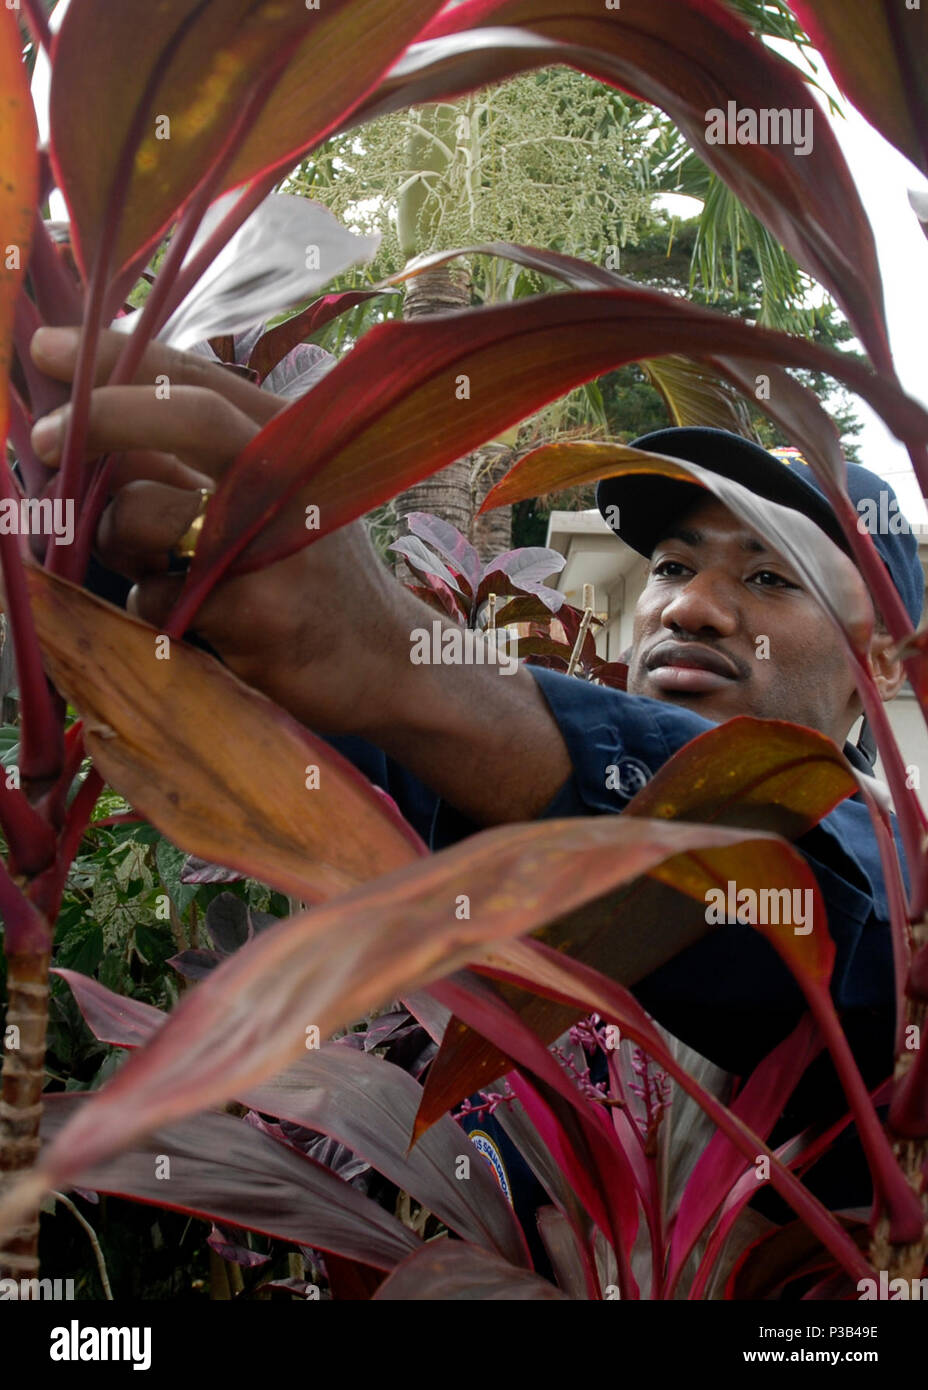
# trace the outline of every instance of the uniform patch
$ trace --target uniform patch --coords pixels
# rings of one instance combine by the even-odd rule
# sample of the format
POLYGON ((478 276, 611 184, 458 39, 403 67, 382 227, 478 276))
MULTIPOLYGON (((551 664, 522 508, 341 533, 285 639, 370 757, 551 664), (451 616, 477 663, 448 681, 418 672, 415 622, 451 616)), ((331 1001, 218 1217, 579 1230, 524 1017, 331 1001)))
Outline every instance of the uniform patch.
POLYGON ((478 1130, 470 1131, 469 1137, 489 1165, 505 1197, 513 1206, 513 1197, 506 1167, 498 1148, 494 1142, 485 1132, 478 1130))
POLYGON ((606 769, 606 789, 618 791, 623 797, 630 799, 647 784, 652 775, 651 769, 639 759, 632 757, 623 757, 616 763, 608 765, 606 769))

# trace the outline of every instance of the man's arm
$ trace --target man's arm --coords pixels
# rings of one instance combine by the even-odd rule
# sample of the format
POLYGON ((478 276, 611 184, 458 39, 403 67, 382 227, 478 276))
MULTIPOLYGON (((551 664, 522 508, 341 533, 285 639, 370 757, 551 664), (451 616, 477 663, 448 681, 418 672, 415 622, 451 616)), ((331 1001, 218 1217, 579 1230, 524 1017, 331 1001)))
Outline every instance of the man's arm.
MULTIPOLYGON (((355 522, 267 569, 223 581, 199 610, 195 631, 210 643, 230 669, 320 733, 359 735, 378 746, 476 823, 488 825, 530 819, 543 809, 571 775, 571 762, 557 724, 532 677, 523 668, 504 676, 499 665, 413 665, 411 633, 421 627, 431 633, 436 614, 395 580, 376 557, 361 522, 355 522)), ((218 484, 233 459, 275 412, 287 405, 205 359, 152 343, 131 386, 96 388, 91 399, 88 454, 123 453, 112 471, 111 498, 97 530, 97 554, 102 563, 134 580, 128 610, 160 627, 176 601, 184 580, 168 572, 169 552, 197 512, 199 486, 218 484), (170 399, 155 399, 154 379, 165 374, 172 383, 170 399)), ((33 340, 33 357, 49 374, 68 381, 74 373, 76 335, 52 338, 46 331, 33 340)), ((104 381, 124 343, 122 334, 103 334, 98 380, 104 381)), ((54 467, 64 428, 60 419, 42 453, 54 467)))

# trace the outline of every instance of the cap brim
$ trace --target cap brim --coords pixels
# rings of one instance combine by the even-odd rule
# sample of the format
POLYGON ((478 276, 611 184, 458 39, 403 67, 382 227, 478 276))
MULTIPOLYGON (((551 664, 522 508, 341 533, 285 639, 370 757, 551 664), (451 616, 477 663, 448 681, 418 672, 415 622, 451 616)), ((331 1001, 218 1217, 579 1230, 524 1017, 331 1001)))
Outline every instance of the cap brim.
MULTIPOLYGON (((688 427, 656 431, 630 442, 630 446, 697 464, 724 477, 740 483, 756 494, 805 514, 848 554, 848 543, 828 502, 791 468, 751 441, 713 428, 688 427)), ((596 503, 603 517, 621 539, 643 556, 650 557, 658 541, 683 514, 712 496, 704 487, 649 473, 626 473, 619 477, 603 479, 597 484, 596 503)))

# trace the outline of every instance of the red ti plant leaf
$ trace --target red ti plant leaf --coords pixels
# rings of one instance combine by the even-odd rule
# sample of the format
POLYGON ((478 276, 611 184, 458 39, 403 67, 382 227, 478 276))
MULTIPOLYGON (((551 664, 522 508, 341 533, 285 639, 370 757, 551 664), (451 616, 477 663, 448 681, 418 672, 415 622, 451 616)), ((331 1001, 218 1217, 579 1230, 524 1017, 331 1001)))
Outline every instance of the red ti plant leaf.
POLYGON ((86 280, 98 256, 116 273, 153 243, 225 148, 230 126, 261 78, 273 70, 274 60, 296 50, 314 29, 312 12, 240 0, 221 6, 196 0, 169 0, 154 10, 136 0, 127 0, 116 11, 103 0, 70 6, 54 45, 50 108, 52 166, 71 213, 73 252, 86 280), (87 55, 93 52, 101 79, 87 88, 87 55), (137 46, 140 31, 147 35, 143 51, 137 46))
MULTIPOLYGON (((858 518, 844 492, 845 467, 838 433, 815 394, 774 363, 772 353, 763 368, 772 387, 762 408, 800 448, 818 476, 856 554, 862 561, 869 555, 870 565, 862 564, 881 599, 883 609, 891 623, 895 612, 901 624, 900 633, 911 629, 892 584, 879 585, 883 569, 870 537, 858 531, 858 518)), ((605 268, 560 253, 495 241, 488 244, 422 256, 383 283, 393 285, 457 255, 498 255, 579 289, 619 287, 634 291, 635 283, 605 268)), ((722 353, 699 353, 700 363, 685 359, 693 371, 700 372, 702 362, 749 402, 756 404, 756 368, 751 361, 738 358, 727 349, 722 353)), ((928 453, 914 435, 906 442, 924 492, 928 492, 928 453)), ((866 396, 866 373, 856 381, 854 389, 866 396)), ((662 365, 672 359, 662 356, 662 365)))
MULTIPOLYGON (((701 1233, 747 1167, 745 1157, 724 1134, 716 1132, 692 1171, 675 1217, 667 1270, 666 1294, 670 1295, 678 1277, 701 1233)), ((763 1139, 767 1139, 785 1104, 805 1070, 821 1050, 822 1042, 814 1021, 806 1014, 795 1030, 758 1065, 730 1108, 763 1139)))
POLYGON ((793 839, 807 832, 842 801, 857 791, 856 778, 832 740, 820 732, 778 720, 759 720, 751 716, 738 716, 697 736, 659 768, 652 778, 632 798, 623 814, 764 829, 793 839))
MULTIPOLYGON (((387 1211, 320 1164, 232 1116, 208 1112, 159 1129, 127 1152, 84 1171, 81 1186, 223 1223, 234 1224, 281 1239, 357 1258, 388 1271, 421 1245, 417 1237, 387 1211), (170 1160, 169 1178, 164 1176, 163 1158, 170 1160)), ((88 1109, 92 1096, 56 1094, 44 1098, 43 1139, 53 1142, 88 1109)))
POLYGON ((15 1222, 39 1192, 70 1182, 73 1174, 114 1153, 154 1127, 225 1100, 274 1074, 305 1050, 310 1033, 318 1042, 384 1000, 418 988, 480 956, 491 941, 520 935, 689 849, 744 844, 743 832, 629 819, 596 818, 494 828, 267 930, 228 958, 186 996, 148 1045, 135 1053, 48 1150, 28 1178, 11 1189, 0 1210, 0 1227, 15 1222), (455 908, 463 891, 469 896, 471 919, 459 921, 455 908))
POLYGON ((259 380, 263 381, 287 354, 330 321, 359 304, 384 294, 383 290, 349 291, 324 295, 299 313, 263 333, 250 353, 247 366, 257 372, 259 380))
POLYGON ((828 370, 860 391, 914 445, 928 439, 928 414, 893 385, 840 355, 650 291, 617 288, 553 294, 466 311, 466 333, 459 313, 378 325, 301 400, 275 415, 234 461, 213 497, 186 585, 169 630, 184 631, 206 593, 232 565, 240 573, 279 560, 344 524, 455 459, 574 386, 623 363, 676 348, 695 356, 726 350, 748 359, 828 370), (470 399, 456 401, 453 384, 462 372, 470 378, 470 399), (320 527, 307 531, 305 505, 319 506, 320 527))
POLYGON ((273 1080, 248 1089, 236 1098, 260 1113, 269 1113, 339 1140, 402 1189, 409 1192, 456 1234, 506 1258, 514 1265, 530 1265, 525 1241, 512 1209, 487 1165, 473 1162, 467 1183, 454 1176, 462 1145, 461 1128, 447 1115, 420 1143, 410 1150, 416 1112, 421 1098, 421 1085, 400 1068, 371 1054, 336 1042, 308 1052, 273 1080))
MULTIPOLYGON (((498 1046, 506 1045, 525 1075, 514 1074, 510 1084, 591 1217, 621 1255, 632 1247, 638 1227, 638 1207, 632 1168, 623 1147, 602 1108, 592 1106, 566 1076, 547 1048, 485 983, 472 977, 466 983, 459 978, 442 980, 431 987, 431 993, 498 1046)), ((623 1296, 638 1297, 627 1262, 623 1271, 623 1296)), ((424 1130, 421 1113, 416 1125, 417 1139, 424 1130)))
MULTIPOLYGON (((860 1140, 871 1170, 879 1208, 882 1202, 889 1218, 890 1239, 896 1244, 918 1240, 924 1224, 921 1203, 896 1162, 836 1014, 828 989, 836 950, 827 928, 824 910, 816 888, 813 892, 811 919, 801 932, 784 923, 759 922, 756 902, 738 920, 749 921, 771 944, 786 963, 802 991, 825 1040, 857 1124, 860 1140)), ((686 868, 672 874, 666 865, 652 871, 654 876, 695 895, 700 881, 707 884, 710 878, 721 893, 729 879, 709 865, 709 855, 687 855, 686 868), (686 886, 681 880, 693 868, 695 878, 686 886)), ((804 865, 807 876, 814 883, 810 870, 804 865)), ((779 877, 767 882, 780 884, 779 877)))
MULTIPOLYGON (((275 1116, 331 1136, 350 1148, 400 1188, 409 1192, 460 1236, 492 1249, 518 1266, 528 1263, 524 1240, 509 1205, 486 1166, 476 1165, 467 1184, 455 1179, 456 1158, 461 1148, 461 1129, 447 1116, 410 1152, 409 1146, 422 1087, 406 1071, 372 1055, 337 1042, 309 1051, 271 1081, 251 1087, 235 1098, 255 1111, 275 1116)), ((167 1015, 139 1001, 120 997, 95 980, 69 970, 55 971, 71 988, 85 1021, 99 1040, 130 1049, 144 1044, 164 1022, 167 1015)))
POLYGON ((120 996, 92 978, 68 969, 56 968, 51 972, 65 980, 71 989, 86 1022, 97 1039, 111 1045, 127 1048, 134 1048, 142 1045, 151 1038, 167 1017, 163 1011, 134 998, 120 996))
MULTIPOLYGON (((869 535, 858 529, 859 518, 846 494, 844 460, 837 431, 814 394, 770 359, 764 369, 771 387, 763 409, 801 450, 814 470, 844 530, 847 541, 876 596, 891 631, 898 640, 911 633, 911 623, 869 535)), ((419 258, 387 283, 397 283, 456 254, 495 254, 559 279, 578 289, 617 286, 634 289, 634 284, 614 272, 562 254, 504 243, 493 243, 453 253, 439 253, 419 258)), ((754 363, 726 354, 702 354, 703 361, 748 401, 755 401, 757 377, 754 363)), ((928 495, 928 452, 914 437, 908 440, 909 453, 924 491, 928 495)), ((501 504, 487 497, 481 510, 501 504)), ((854 388, 865 394, 867 386, 860 380, 854 388)), ((909 676, 915 684, 915 672, 909 668, 909 676)))
POLYGON ((83 712, 85 746, 103 776, 159 829, 211 863, 225 863, 305 901, 316 902, 425 853, 425 847, 395 809, 349 763, 272 702, 239 681, 218 662, 184 643, 172 644, 168 660, 156 660, 156 630, 48 572, 31 567, 27 576, 37 628, 52 681, 83 712))
POLYGON ((37 193, 38 168, 35 149, 37 136, 33 110, 22 63, 21 44, 16 15, 8 11, 0 17, 0 147, 3 161, 3 178, 0 182, 0 238, 3 254, 0 260, 0 442, 6 441, 9 414, 8 389, 15 305, 28 267, 37 193))
MULTIPOLYGON (((697 737, 676 753, 630 801, 623 815, 742 826, 793 837, 803 834, 857 788, 856 780, 833 742, 817 732, 781 722, 738 717, 697 737)), ((668 890, 651 875, 621 893, 555 922, 541 933, 542 939, 624 985, 632 985, 705 932, 704 894, 697 903, 681 883, 668 902, 668 890), (623 923, 634 923, 634 930, 623 929, 623 923)), ((434 1118, 508 1069, 511 1060, 456 1020, 430 1069, 423 1104, 422 1120, 434 1118)), ((543 1040, 553 1042, 576 1018, 575 1012, 549 1001, 524 995, 515 1005, 543 1040)), ((788 880, 789 867, 758 861, 752 866, 758 888, 788 880)), ((730 877, 747 887, 748 862, 733 856, 730 877)))
POLYGON ((696 1100, 722 1132, 735 1144, 752 1164, 762 1154, 769 1158, 772 1185, 808 1224, 844 1267, 861 1278, 871 1272, 862 1256, 845 1235, 832 1215, 813 1197, 747 1125, 698 1084, 675 1059, 645 1013, 628 992, 580 964, 537 942, 507 942, 496 947, 480 971, 504 976, 576 1004, 582 1010, 596 1012, 622 1027, 625 1036, 634 1040, 696 1100))
MULTIPOLYGON (((807 271, 836 295, 879 368, 892 372, 875 248, 868 220, 825 112, 817 105, 800 73, 750 34, 743 20, 717 0, 675 0, 672 13, 652 0, 625 0, 613 10, 594 0, 473 0, 445 11, 420 34, 420 43, 404 56, 358 114, 368 118, 421 101, 445 100, 519 71, 565 62, 666 110, 691 145, 807 271), (808 137, 748 144, 727 133, 729 110, 757 113, 759 107, 808 112, 808 137), (722 143, 709 143, 710 121, 712 111, 725 113, 727 138, 722 143), (508 32, 488 35, 484 26, 506 26, 508 32)), ((855 27, 845 42, 858 40, 855 27)))
MULTIPOLYGON (((688 1297, 693 1300, 702 1297, 719 1255, 741 1211, 756 1195, 761 1182, 754 1169, 747 1169, 731 1188, 724 1202, 700 1261, 700 1265, 691 1285, 688 1297)), ((793 1172, 802 1173, 827 1151, 834 1140, 846 1127, 850 1121, 850 1116, 846 1115, 824 1130, 807 1131, 782 1145, 777 1151, 777 1155, 793 1172)), ((892 1085, 888 1082, 877 1088, 872 1097, 875 1104, 886 1104, 892 1085)))
MULTIPOLYGON (((756 1301, 775 1298, 784 1284, 810 1273, 833 1266, 821 1244, 803 1222, 792 1222, 763 1235, 750 1245, 739 1258, 729 1278, 725 1293, 729 1299, 756 1301)), ((866 1249, 867 1229, 864 1223, 840 1212, 837 1217, 855 1243, 866 1249)))
POLYGON ((846 96, 877 129, 924 173, 928 175, 928 12, 919 5, 900 5, 891 0, 870 0, 849 13, 847 5, 840 0, 793 0, 792 8, 846 96))
POLYGON ((378 1288, 373 1300, 458 1301, 497 1301, 564 1300, 569 1296, 534 1272, 518 1269, 481 1248, 462 1242, 441 1239, 428 1242, 421 1250, 406 1258, 378 1288))
POLYGON ((83 0, 69 9, 54 47, 50 110, 53 166, 72 213, 74 253, 86 273, 106 236, 112 238, 114 271, 153 244, 226 146, 230 129, 259 84, 285 64, 273 92, 228 159, 214 197, 280 164, 295 163, 299 154, 323 137, 359 100, 440 6, 438 0, 398 0, 387 9, 377 0, 329 0, 318 9, 266 0, 168 0, 153 9, 147 0, 122 0, 117 8, 105 0, 83 0), (87 54, 93 53, 101 79, 87 88, 87 54), (158 117, 170 118, 170 139, 158 124, 158 117))

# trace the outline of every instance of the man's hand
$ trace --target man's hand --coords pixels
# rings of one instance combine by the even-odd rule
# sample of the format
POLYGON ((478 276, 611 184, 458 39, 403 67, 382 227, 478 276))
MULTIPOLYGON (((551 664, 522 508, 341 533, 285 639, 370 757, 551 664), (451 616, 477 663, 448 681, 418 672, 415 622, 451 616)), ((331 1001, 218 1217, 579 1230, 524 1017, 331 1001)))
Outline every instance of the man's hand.
MULTIPOLYGON (((183 587, 184 576, 168 573, 171 551, 198 511, 200 486, 213 492, 230 464, 265 423, 288 404, 217 364, 155 343, 148 348, 132 386, 99 386, 92 392, 86 456, 116 453, 108 503, 98 527, 95 552, 103 565, 135 581, 127 610, 162 628, 183 587), (153 388, 157 377, 170 381, 170 398, 157 398, 153 388)), ((221 582, 199 610, 195 631, 211 644, 231 670, 318 729, 327 732, 364 732, 372 713, 382 716, 382 700, 375 700, 373 657, 405 595, 379 564, 360 520, 268 568, 221 582)), ((56 338, 42 330, 33 337, 33 358, 46 374, 70 381, 76 363, 76 335, 64 334, 64 351, 49 350, 56 338)), ((37 427, 33 441, 48 463, 58 462, 65 420, 57 413, 37 427), (42 430, 50 425, 51 443, 42 444, 42 430)), ((106 380, 125 341, 121 334, 104 333, 99 358, 99 379, 106 380)))
MULTIPOLYGON (((195 630, 211 644, 231 670, 320 733, 355 733, 376 743, 472 818, 488 824, 529 818, 544 807, 570 773, 566 749, 537 686, 526 670, 502 679, 496 668, 411 665, 411 630, 432 625, 434 612, 394 581, 377 559, 360 520, 264 569, 221 581, 198 611, 195 630)), ((184 577, 168 573, 171 552, 198 512, 200 487, 214 490, 237 455, 278 411, 290 405, 213 362, 154 343, 148 347, 131 386, 98 386, 92 391, 86 456, 117 454, 95 543, 100 562, 134 580, 128 610, 162 629, 183 585, 184 577), (156 397, 153 384, 166 376, 171 385, 168 399, 156 397)), ((76 330, 40 330, 31 341, 35 363, 51 377, 70 382, 76 366, 76 330)), ((35 427, 32 444, 48 464, 58 463, 66 422, 58 411, 35 427)), ((102 334, 97 379, 105 383, 123 346, 122 334, 102 334)))

